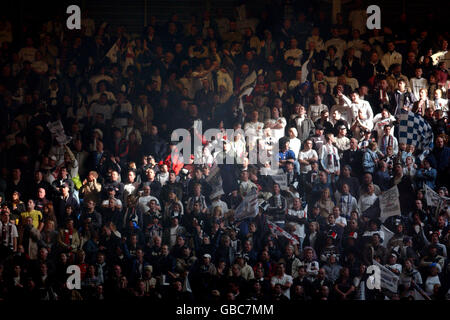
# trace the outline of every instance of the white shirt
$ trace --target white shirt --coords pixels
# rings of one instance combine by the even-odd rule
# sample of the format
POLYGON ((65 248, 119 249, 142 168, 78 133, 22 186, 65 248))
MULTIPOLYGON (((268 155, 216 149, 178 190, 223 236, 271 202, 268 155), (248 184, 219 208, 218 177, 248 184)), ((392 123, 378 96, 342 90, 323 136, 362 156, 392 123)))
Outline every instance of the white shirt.
POLYGON ((402 265, 397 263, 396 264, 390 265, 391 264, 386 264, 385 266, 390 269, 393 270, 391 269, 399 271, 401 274, 402 270, 402 265))
POLYGON ((351 88, 353 90, 357 90, 355 89, 359 88, 359 83, 357 79, 352 77, 353 78, 350 78, 346 76, 345 75, 346 82, 351 88))
POLYGON ((348 42, 348 48, 354 47, 353 48, 355 49, 354 54, 355 57, 357 58, 361 58, 362 51, 361 53, 361 51, 363 47, 364 43, 365 42, 361 39, 354 39, 348 42))
POLYGON ((268 122, 274 125, 278 123, 282 124, 282 128, 276 129, 272 129, 272 135, 276 140, 277 141, 285 135, 285 128, 287 123, 285 118, 284 117, 280 117, 277 119, 270 119, 266 122, 268 122))
MULTIPOLYGON (((274 286, 277 284, 281 284, 283 286, 289 283, 293 284, 293 280, 292 276, 285 274, 282 277, 274 276, 271 278, 271 285, 274 286)), ((284 290, 283 293, 286 297, 290 299, 290 288, 284 290)))
POLYGON ((163 187, 165 185, 169 178, 169 172, 163 173, 160 172, 159 174, 158 172, 157 179, 163 187))
POLYGON ((410 83, 411 85, 412 91, 418 101, 420 98, 420 97, 419 93, 420 89, 424 88, 428 90, 428 83, 427 79, 423 78, 418 78, 414 77, 410 79, 410 83))
POLYGON ((91 115, 94 116, 98 113, 102 114, 104 117, 105 121, 107 120, 111 120, 112 118, 112 112, 113 114, 112 106, 108 104, 103 105, 98 103, 93 103, 91 107, 91 115))
POLYGON ((334 139, 336 140, 336 145, 339 149, 340 150, 344 151, 350 149, 350 140, 349 138, 345 136, 339 137, 338 136, 334 139))
POLYGON ((430 276, 426 279, 425 284, 425 292, 429 295, 433 294, 433 289, 435 284, 437 284, 441 285, 438 275, 434 276, 430 276))
POLYGON ((320 118, 322 110, 323 111, 328 111, 328 107, 326 105, 322 104, 319 105, 313 104, 311 105, 310 106, 308 112, 308 117, 314 122, 318 120, 320 118))
POLYGON ((402 63, 402 55, 394 50, 391 54, 390 52, 385 53, 381 60, 381 62, 386 69, 387 71, 391 65, 397 63, 401 65, 402 63))
POLYGON ((359 99, 356 103, 353 103, 349 98, 344 95, 343 96, 344 100, 348 106, 352 111, 353 115, 352 119, 357 119, 358 117, 358 110, 362 110, 363 115, 367 121, 368 120, 373 121, 373 112, 369 102, 368 101, 359 99))
POLYGON ((325 49, 324 43, 322 39, 318 36, 311 36, 307 38, 305 47, 308 48, 310 42, 314 42, 315 44, 315 49, 317 52, 324 51, 325 49))
POLYGON ((143 211, 143 212, 147 212, 150 208, 149 208, 148 204, 151 200, 155 200, 157 205, 160 206, 160 202, 159 201, 156 197, 150 195, 148 196, 141 196, 138 201, 138 202, 141 207, 143 211))
POLYGON ((257 137, 261 137, 263 136, 263 132, 264 124, 261 122, 257 121, 255 122, 249 122, 245 123, 244 127, 244 131, 246 135, 250 137, 251 136, 256 138, 257 137))
POLYGON ((347 227, 347 219, 345 217, 339 216, 335 221, 336 224, 343 224, 345 228, 346 225, 347 227))
POLYGON ((293 64, 295 67, 299 67, 303 64, 301 64, 302 55, 303 53, 301 49, 295 48, 297 49, 290 49, 286 51, 284 55, 284 59, 287 60, 288 57, 292 57, 295 59, 293 64))
MULTIPOLYGON (((314 149, 311 149, 307 151, 300 151, 299 156, 298 158, 302 160, 311 158, 315 157, 318 158, 318 154, 317 153, 314 149)), ((301 173, 306 173, 312 170, 311 165, 305 165, 301 164, 301 173)))
POLYGON ((336 57, 342 58, 345 50, 346 50, 347 46, 347 45, 346 41, 340 38, 331 38, 325 42, 325 48, 327 48, 332 45, 336 47, 337 51, 336 53, 336 57))
MULTIPOLYGON (((384 130, 384 126, 387 124, 391 124, 392 125, 396 120, 394 116, 389 116, 389 118, 382 119, 382 115, 383 114, 379 113, 373 118, 373 124, 378 134, 378 137, 382 137, 384 134, 383 135, 384 130)), ((390 132, 391 135, 395 134, 394 133, 394 126, 392 126, 390 132)))
POLYGON ((333 146, 328 144, 324 144, 322 147, 321 152, 321 161, 323 168, 327 170, 331 173, 335 173, 335 172, 340 170, 340 165, 339 156, 337 148, 333 146))
MULTIPOLYGON (((121 207, 122 207, 122 203, 120 199, 114 198, 114 201, 115 199, 117 205, 121 207)), ((108 206, 109 202, 109 199, 106 199, 108 200, 104 200, 102 203, 102 206, 108 206)))
POLYGON ((170 230, 170 247, 173 247, 176 243, 177 233, 179 226, 175 226, 177 227, 171 227, 170 230))
POLYGON ((448 111, 448 99, 440 98, 434 100, 435 106, 435 110, 439 110, 448 111))
MULTIPOLYGON (((296 210, 292 208, 288 210, 288 215, 294 216, 300 218, 307 218, 307 208, 299 210, 296 210)), ((296 230, 293 232, 300 238, 305 238, 306 234, 305 233, 304 227, 305 229, 305 225, 301 225, 297 223, 294 222, 290 222, 295 224, 296 230)))
POLYGON ((11 249, 13 245, 13 240, 14 238, 18 238, 18 233, 16 225, 15 225, 10 222, 5 226, 6 236, 4 242, 3 239, 3 224, 0 220, 0 242, 1 240, 3 246, 9 246, 11 249))

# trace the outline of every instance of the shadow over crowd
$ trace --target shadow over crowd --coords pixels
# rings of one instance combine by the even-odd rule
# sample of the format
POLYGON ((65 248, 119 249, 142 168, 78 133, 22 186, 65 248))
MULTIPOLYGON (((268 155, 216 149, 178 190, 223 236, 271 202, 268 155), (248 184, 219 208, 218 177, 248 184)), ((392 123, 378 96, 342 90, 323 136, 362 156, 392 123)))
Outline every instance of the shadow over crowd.
POLYGON ((263 302, 319 300, 449 299, 449 211, 447 206, 450 152, 448 145, 449 39, 448 24, 425 13, 421 21, 402 14, 396 21, 383 21, 382 30, 366 30, 365 10, 360 1, 346 14, 316 10, 311 6, 293 5, 286 16, 275 0, 258 16, 241 4, 233 17, 225 17, 220 10, 192 15, 189 23, 180 23, 176 13, 166 22, 153 16, 142 34, 130 35, 124 25, 114 29, 102 21, 92 21, 83 10, 81 31, 68 31, 60 18, 17 30, 4 18, 0 23, 0 197, 0 300, 64 300, 141 299, 151 301, 243 301, 263 302), (431 125, 434 135, 432 150, 423 158, 417 146, 399 142, 397 117, 408 110, 419 114, 431 125), (194 163, 192 155, 176 156, 171 134, 178 127, 192 131, 197 126, 221 129, 217 138, 194 150, 202 164, 194 163), (396 290, 368 288, 366 268, 375 260, 399 277, 396 290), (376 210, 380 194, 394 186, 398 186, 401 215, 383 219, 376 210), (278 155, 280 172, 286 176, 287 186, 273 182, 268 163, 249 163, 248 155, 252 151, 278 155), (253 189, 258 191, 259 214, 238 221, 235 217, 236 208, 253 189), (66 283, 68 265, 78 265, 81 272, 81 289, 69 290, 66 283), (216 163, 228 156, 236 160, 236 165, 219 164, 223 192, 208 177, 216 163), (70 141, 64 141, 50 132, 47 124, 60 120, 70 141), (443 201, 429 203, 425 190, 431 187, 443 201), (290 236, 271 231, 269 224, 283 228, 290 236), (241 134, 227 136, 225 129, 234 129, 241 134), (241 97, 241 92, 254 85, 253 91, 241 97))

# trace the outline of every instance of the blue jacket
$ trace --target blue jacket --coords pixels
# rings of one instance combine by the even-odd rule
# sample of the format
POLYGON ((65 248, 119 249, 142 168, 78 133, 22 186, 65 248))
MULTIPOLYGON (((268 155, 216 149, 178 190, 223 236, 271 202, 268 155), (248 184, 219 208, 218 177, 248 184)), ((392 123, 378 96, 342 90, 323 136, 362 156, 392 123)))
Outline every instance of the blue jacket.
POLYGON ((422 188, 424 184, 433 189, 435 188, 435 183, 437 175, 437 170, 431 167, 429 170, 423 169, 418 170, 416 174, 416 177, 418 184, 419 187, 422 188))
POLYGON ((376 159, 378 159, 378 157, 376 153, 368 149, 367 148, 365 154, 364 152, 363 161, 363 170, 366 172, 374 173, 376 165, 375 160, 376 159))

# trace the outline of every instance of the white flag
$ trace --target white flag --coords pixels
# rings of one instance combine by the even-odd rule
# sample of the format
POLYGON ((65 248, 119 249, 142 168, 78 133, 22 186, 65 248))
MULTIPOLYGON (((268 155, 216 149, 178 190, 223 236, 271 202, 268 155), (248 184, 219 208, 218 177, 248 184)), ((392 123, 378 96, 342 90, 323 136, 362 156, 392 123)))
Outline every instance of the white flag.
POLYGON ((387 228, 383 225, 381 225, 381 232, 382 230, 384 234, 384 238, 382 244, 385 247, 387 247, 388 244, 390 239, 394 236, 394 233, 387 228))
POLYGON ((397 186, 395 186, 385 191, 379 196, 380 210, 380 219, 383 223, 388 217, 399 215, 401 215, 401 212, 399 200, 399 194, 397 186))
POLYGON ((283 236, 290 240, 292 244, 296 245, 299 244, 299 241, 294 237, 283 229, 272 222, 271 221, 267 221, 269 229, 270 229, 272 233, 277 235, 279 236, 283 236))
POLYGON ((256 189, 252 189, 246 196, 236 209, 235 214, 235 220, 238 221, 242 220, 246 218, 250 218, 254 217, 259 213, 258 196, 256 189))
POLYGON ((374 265, 379 267, 380 271, 381 283, 381 287, 389 290, 393 292, 397 292, 398 288, 399 277, 394 273, 388 269, 384 266, 380 264, 375 260, 372 261, 374 265))

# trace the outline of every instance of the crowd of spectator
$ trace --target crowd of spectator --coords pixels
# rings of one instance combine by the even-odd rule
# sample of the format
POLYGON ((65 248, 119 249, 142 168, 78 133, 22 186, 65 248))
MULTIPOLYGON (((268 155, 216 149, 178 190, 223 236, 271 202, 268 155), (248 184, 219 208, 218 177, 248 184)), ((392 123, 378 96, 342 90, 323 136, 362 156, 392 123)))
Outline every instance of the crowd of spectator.
POLYGON ((233 17, 223 17, 221 10, 192 15, 190 22, 182 24, 174 13, 168 21, 158 21, 154 15, 142 34, 130 35, 124 25, 114 30, 104 21, 93 21, 83 12, 81 31, 68 31, 58 18, 23 31, 17 40, 10 21, 0 21, 0 131, 0 299, 87 300, 137 298, 154 301, 289 301, 312 300, 449 299, 449 211, 445 200, 439 208, 428 204, 424 189, 428 185, 444 199, 448 196, 450 150, 448 146, 449 31, 410 21, 404 13, 395 21, 384 21, 382 30, 368 30, 361 20, 363 7, 353 8, 348 17, 340 13, 333 17, 295 7, 292 18, 274 19, 266 9, 258 18, 242 5, 233 17), (214 150, 215 143, 204 141, 199 164, 186 154, 182 161, 171 152, 177 148, 170 135, 177 128, 190 130, 199 124, 204 128, 222 129, 223 150, 214 150), (434 135, 433 147, 427 157, 419 157, 422 151, 398 141, 398 115, 406 111, 418 113, 431 125, 434 135), (367 269, 375 260, 399 276, 398 291, 367 288, 367 269), (369 213, 383 191, 398 186, 401 215, 383 220, 369 213), (280 172, 286 175, 287 189, 267 175, 267 163, 249 163, 248 153, 255 148, 267 154, 278 154, 280 172), (263 203, 257 215, 237 222, 233 213, 241 202, 254 188, 263 203), (236 165, 219 164, 224 194, 213 193, 217 188, 207 178, 218 159, 228 156, 236 160, 236 165), (81 271, 81 289, 67 289, 67 267, 77 264, 81 271), (50 132, 47 124, 60 120, 70 141, 62 143, 50 132), (268 221, 285 230, 291 238, 270 231, 268 221), (225 129, 240 129, 242 134, 226 137, 225 129), (241 99, 239 94, 252 85, 254 89, 241 99), (395 234, 385 242, 386 229, 395 234))

